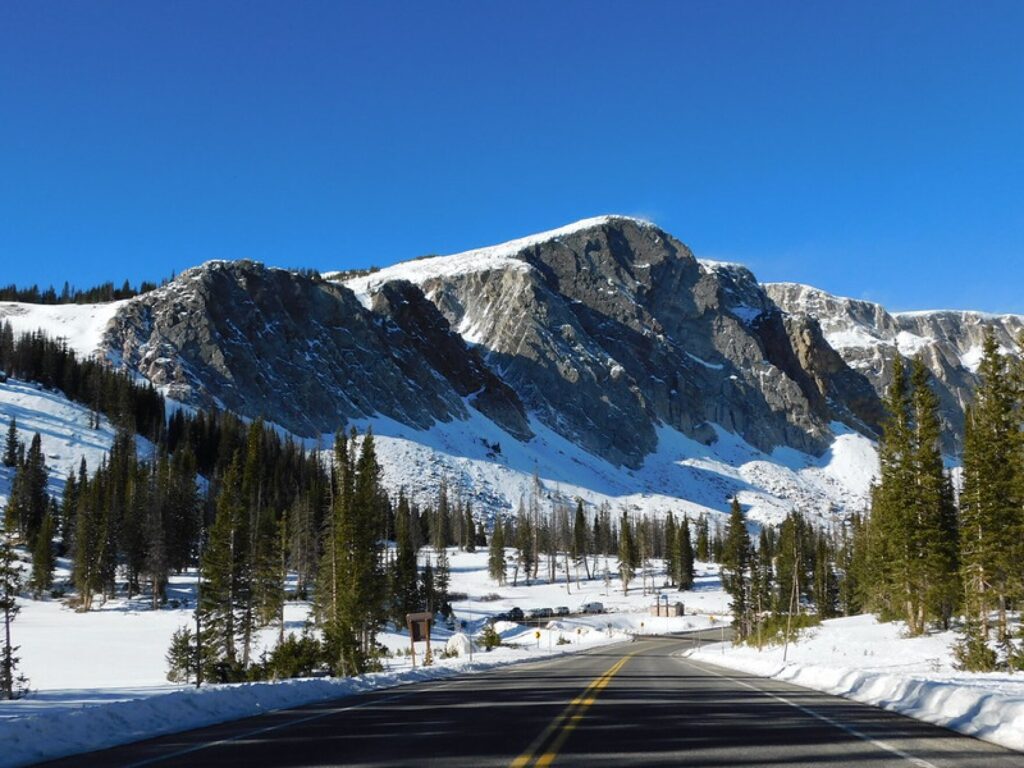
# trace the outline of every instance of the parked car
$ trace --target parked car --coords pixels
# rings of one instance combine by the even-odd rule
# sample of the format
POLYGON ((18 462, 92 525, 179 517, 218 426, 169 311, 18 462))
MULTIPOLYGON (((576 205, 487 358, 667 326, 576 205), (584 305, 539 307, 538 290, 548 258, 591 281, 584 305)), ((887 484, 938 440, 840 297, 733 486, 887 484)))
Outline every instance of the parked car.
POLYGON ((529 619, 539 619, 550 618, 555 614, 551 608, 537 608, 529 611, 529 619))
POLYGON ((514 607, 508 611, 502 612, 494 615, 490 620, 493 624, 494 621, 511 621, 516 622, 521 621, 525 618, 523 612, 519 607, 514 607))
POLYGON ((598 602, 589 602, 581 606, 580 612, 586 614, 600 614, 604 612, 604 607, 602 603, 598 602))
POLYGON ((570 609, 566 606, 560 606, 554 609, 554 615, 559 617, 568 616, 570 613, 570 609))

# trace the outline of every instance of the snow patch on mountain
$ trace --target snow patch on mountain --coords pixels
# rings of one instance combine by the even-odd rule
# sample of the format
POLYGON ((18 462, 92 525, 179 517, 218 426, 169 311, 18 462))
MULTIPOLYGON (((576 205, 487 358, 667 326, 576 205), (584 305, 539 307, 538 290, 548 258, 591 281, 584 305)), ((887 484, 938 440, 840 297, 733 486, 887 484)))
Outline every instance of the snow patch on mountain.
POLYGON ((799 508, 815 523, 826 527, 847 513, 866 506, 870 484, 877 472, 877 451, 872 441, 840 424, 831 425, 836 436, 831 447, 821 458, 783 447, 766 455, 727 430, 715 427, 716 441, 708 447, 663 424, 658 430, 658 447, 638 470, 617 467, 579 448, 535 419, 529 421, 535 437, 524 443, 514 440, 483 416, 473 411, 467 420, 436 424, 429 430, 415 430, 388 419, 377 418, 354 423, 361 430, 372 427, 385 485, 395 493, 401 487, 414 502, 433 504, 441 479, 446 480, 452 493, 465 495, 479 512, 514 513, 521 499, 528 499, 538 479, 543 504, 572 504, 581 497, 591 510, 605 502, 617 512, 687 515, 693 518, 703 513, 725 520, 731 498, 737 495, 752 524, 772 525, 781 522, 789 512, 799 508))
POLYGON ((62 304, 52 305, 17 302, 0 302, 0 322, 9 321, 16 335, 41 330, 52 338, 66 340, 68 346, 80 358, 89 358, 99 347, 108 324, 120 307, 131 300, 124 300, 95 304, 62 304))

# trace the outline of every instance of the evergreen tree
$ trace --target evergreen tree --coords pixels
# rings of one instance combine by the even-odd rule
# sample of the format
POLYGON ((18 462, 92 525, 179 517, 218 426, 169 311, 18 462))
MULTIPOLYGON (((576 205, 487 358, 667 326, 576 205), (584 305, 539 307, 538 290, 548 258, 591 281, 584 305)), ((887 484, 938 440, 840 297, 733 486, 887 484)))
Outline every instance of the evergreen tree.
POLYGON ((674 585, 678 585, 678 566, 679 554, 677 536, 677 528, 674 517, 670 510, 665 522, 664 533, 665 544, 664 553, 665 569, 669 584, 674 585))
POLYGON ((823 619, 833 618, 839 614, 839 603, 838 578, 834 568, 834 560, 827 536, 819 532, 816 537, 813 576, 814 603, 819 617, 823 619))
POLYGON ((941 433, 938 398, 931 388, 928 371, 921 358, 913 361, 911 379, 915 434, 912 457, 912 469, 915 481, 912 496, 915 506, 911 523, 915 560, 915 581, 923 586, 923 594, 916 608, 918 613, 912 629, 923 631, 925 621, 939 621, 944 629, 948 627, 959 597, 960 587, 958 576, 959 524, 950 480, 945 472, 941 450, 941 433))
POLYGON ((411 511, 404 492, 400 492, 396 515, 396 552, 393 566, 392 589, 394 609, 393 619, 398 626, 405 626, 405 615, 419 610, 418 579, 418 572, 415 553, 410 532, 411 524, 411 511))
POLYGON ((706 515, 702 513, 699 517, 696 524, 697 531, 696 542, 696 558, 708 563, 712 560, 711 547, 709 533, 709 524, 706 515))
POLYGON ((722 565, 722 576, 723 586, 732 599, 731 606, 734 618, 733 624, 740 640, 748 638, 752 628, 752 612, 750 566, 752 557, 750 541, 742 511, 738 500, 734 497, 731 503, 729 523, 723 544, 722 565))
POLYGON ((490 577, 496 581, 499 586, 505 585, 506 576, 506 567, 504 531, 500 516, 496 514, 493 531, 489 548, 488 561, 488 569, 490 577))
POLYGON ((879 448, 880 480, 872 490, 871 514, 869 521, 869 573, 872 579, 867 591, 870 596, 869 607, 885 621, 903 617, 915 623, 918 616, 917 603, 924 590, 914 569, 913 512, 915 506, 911 492, 914 486, 912 428, 910 416, 911 402, 902 359, 898 354, 894 361, 893 380, 885 401, 887 417, 879 448))
POLYGON ((436 586, 434 576, 434 571, 429 555, 426 559, 420 578, 420 592, 423 597, 426 606, 426 610, 431 613, 435 613, 438 608, 436 586))
POLYGON ((963 644, 971 651, 966 657, 980 669, 984 669, 989 655, 980 651, 989 638, 989 617, 993 610, 998 612, 996 641, 1004 644, 1008 639, 1006 617, 1007 603, 1019 584, 1020 566, 1018 549, 1021 533, 1020 468, 1019 427, 1014 409, 1015 398, 1005 361, 993 333, 989 330, 983 344, 983 355, 978 371, 981 382, 966 418, 961 501, 960 544, 961 573, 965 594, 965 613, 966 633, 963 644))
POLYGON ((693 585, 695 576, 694 561, 694 553, 691 542, 690 529, 688 520, 685 516, 683 522, 676 528, 676 581, 680 591, 691 589, 693 585))
POLYGON ((449 591, 451 575, 449 557, 446 549, 442 549, 437 555, 437 562, 434 571, 434 580, 435 596, 434 603, 446 618, 452 613, 449 602, 449 591))
POLYGON ((14 527, 8 505, 0 532, 0 612, 3 618, 3 636, 0 648, 0 698, 11 699, 16 698, 25 687, 27 682, 24 677, 17 674, 17 669, 20 659, 15 655, 20 647, 12 644, 12 626, 20 610, 17 600, 22 587, 21 574, 14 547, 14 527))
MULTIPOLYGON (((376 636, 386 617, 386 575, 382 566, 382 543, 378 535, 381 528, 382 493, 379 482, 380 469, 377 463, 372 432, 368 432, 363 436, 351 488, 351 494, 346 504, 345 494, 338 494, 337 558, 337 617, 329 634, 338 654, 338 661, 343 674, 352 675, 367 671, 376 661, 376 636)), ((356 437, 354 430, 350 442, 355 447, 356 437)))
POLYGON ((173 633, 170 646, 165 657, 168 666, 167 681, 174 683, 189 683, 195 679, 196 637, 189 627, 181 627, 173 633))
POLYGON ((54 527, 52 515, 47 514, 44 518, 33 548, 32 570, 29 585, 35 599, 39 599, 50 590, 53 584, 54 557, 53 548, 54 527))
POLYGON ((3 452, 2 463, 4 467, 13 468, 17 465, 19 450, 19 445, 17 425, 16 419, 12 417, 7 433, 3 452))
POLYGON ((202 559, 202 583, 200 601, 204 677, 222 682, 238 679, 242 673, 242 666, 237 658, 239 633, 245 629, 239 625, 246 620, 246 613, 251 601, 251 574, 248 559, 248 516, 242 493, 240 460, 237 456, 224 476, 217 498, 216 515, 202 559))
POLYGON ((628 595, 629 585, 635 575, 639 559, 639 553, 635 543, 631 526, 627 514, 623 511, 619 527, 619 543, 618 554, 620 579, 623 587, 623 594, 628 595))
POLYGON ((464 512, 465 550, 471 553, 476 551, 476 524, 473 517, 471 503, 467 500, 464 507, 464 512))
POLYGON ((573 527, 573 546, 572 551, 577 573, 582 562, 588 580, 592 579, 588 559, 588 528, 585 516, 582 499, 577 499, 577 503, 573 527))
POLYGON ((528 587, 530 583, 531 572, 537 559, 535 547, 536 537, 533 532, 533 522, 521 503, 516 521, 515 534, 515 544, 517 551, 517 561, 513 582, 513 586, 517 585, 519 567, 522 567, 526 581, 528 587))
POLYGON ((75 586, 79 594, 80 608, 83 612, 91 609, 95 594, 102 588, 106 550, 109 540, 107 532, 108 518, 105 510, 102 475, 98 474, 95 479, 79 487, 79 494, 75 524, 72 573, 75 586))

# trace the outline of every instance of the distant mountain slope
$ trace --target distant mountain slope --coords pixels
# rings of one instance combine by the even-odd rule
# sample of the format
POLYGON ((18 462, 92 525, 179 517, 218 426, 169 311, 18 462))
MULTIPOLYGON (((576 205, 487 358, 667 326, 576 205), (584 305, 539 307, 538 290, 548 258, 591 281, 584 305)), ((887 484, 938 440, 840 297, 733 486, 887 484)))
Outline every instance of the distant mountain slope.
POLYGON ((962 443, 964 410, 978 381, 976 373, 986 329, 992 329, 1004 351, 1017 349, 1016 343, 1024 329, 1024 316, 1009 314, 999 315, 977 312, 945 310, 899 313, 891 313, 876 303, 834 296, 813 287, 791 283, 765 284, 765 291, 782 310, 793 316, 807 316, 817 320, 827 341, 853 369, 865 375, 880 395, 891 383, 893 361, 897 352, 907 358, 920 356, 933 374, 941 405, 947 451, 958 454, 962 443))

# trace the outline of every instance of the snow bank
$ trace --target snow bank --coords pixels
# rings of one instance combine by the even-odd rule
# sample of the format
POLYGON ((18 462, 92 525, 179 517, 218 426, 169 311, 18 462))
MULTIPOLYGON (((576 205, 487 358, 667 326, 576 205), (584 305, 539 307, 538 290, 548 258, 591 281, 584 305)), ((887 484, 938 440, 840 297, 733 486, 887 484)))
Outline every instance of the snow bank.
POLYGON ((759 653, 755 648, 735 647, 720 643, 704 646, 688 654, 692 659, 764 677, 773 678, 880 707, 1024 752, 1024 675, 964 673, 953 669, 951 648, 956 636, 950 632, 917 638, 901 638, 901 623, 880 624, 870 615, 825 621, 804 639, 790 646, 787 662, 782 661, 783 648, 769 648, 759 653))

